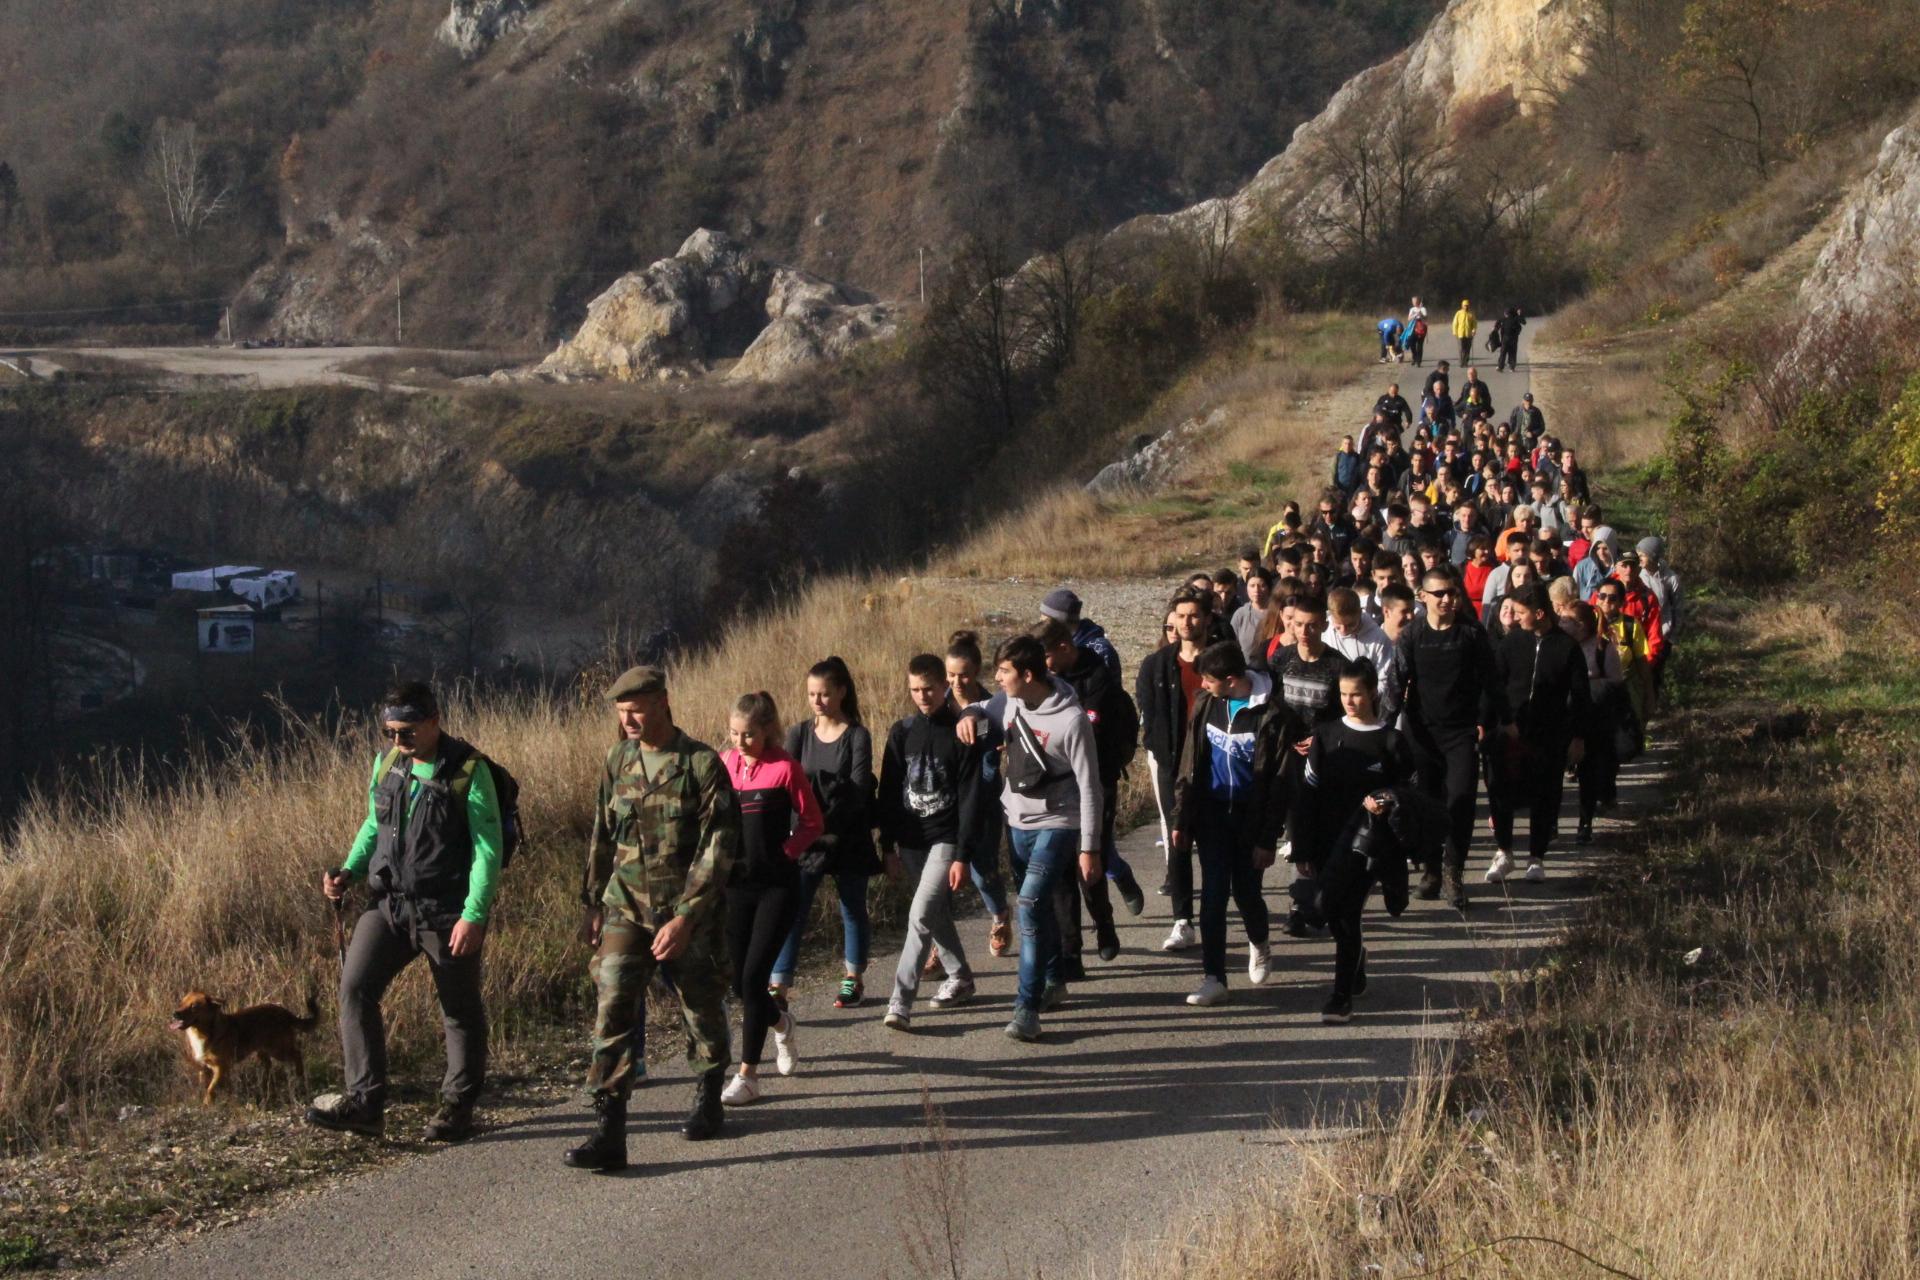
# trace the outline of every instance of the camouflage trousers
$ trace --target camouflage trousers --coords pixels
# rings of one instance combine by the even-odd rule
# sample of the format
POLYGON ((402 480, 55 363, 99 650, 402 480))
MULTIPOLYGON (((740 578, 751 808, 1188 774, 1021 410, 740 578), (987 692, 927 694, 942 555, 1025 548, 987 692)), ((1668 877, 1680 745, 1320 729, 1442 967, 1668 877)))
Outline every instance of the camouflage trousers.
POLYGON ((609 910, 604 923, 600 944, 589 968, 599 994, 587 1082, 588 1090, 626 1096, 644 1072, 646 991, 657 970, 679 995, 688 1044, 688 1062, 696 1074, 730 1065, 729 1025, 725 1002, 728 983, 717 927, 701 928, 678 958, 660 963, 651 952, 656 929, 643 922, 609 910))

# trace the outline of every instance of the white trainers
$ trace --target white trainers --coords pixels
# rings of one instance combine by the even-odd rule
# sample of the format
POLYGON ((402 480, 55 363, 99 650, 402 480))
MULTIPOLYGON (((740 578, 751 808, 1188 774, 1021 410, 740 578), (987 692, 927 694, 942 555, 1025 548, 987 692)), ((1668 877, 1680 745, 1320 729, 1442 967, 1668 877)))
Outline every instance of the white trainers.
POLYGON ((1546 872, 1544 861, 1536 858, 1530 860, 1525 871, 1524 877, 1526 881, 1537 883, 1546 880, 1546 872))
POLYGON ((977 992, 974 980, 969 977, 951 977, 944 982, 929 1002, 933 1007, 942 1009, 966 1003, 972 1000, 977 992))
POLYGON ((1208 974, 1196 990, 1185 999, 1190 1006, 1210 1007, 1222 1004, 1228 1000, 1228 988, 1223 981, 1208 974))
POLYGON ((1249 943, 1248 975, 1252 984, 1258 986, 1266 983, 1270 973, 1270 951, 1267 945, 1249 943))
POLYGON ((905 1031, 910 1029, 911 1021, 910 1013, 906 1010, 898 1007, 890 1007, 883 1019, 884 1025, 891 1029, 905 1031))
POLYGON ((1176 920, 1169 935, 1161 945, 1161 950, 1165 952, 1173 952, 1191 949, 1199 944, 1199 940, 1197 932, 1189 920, 1176 920))
POLYGON ((1514 866, 1514 859, 1507 850, 1497 850, 1484 875, 1485 883, 1501 883, 1512 873, 1514 866))
POLYGON ((773 1030, 776 1054, 776 1067, 781 1076, 791 1076, 797 1068, 798 1060, 795 1039, 797 1023, 791 1012, 787 1012, 773 1030))
POLYGON ((749 1105, 761 1100, 762 1094, 757 1078, 737 1074, 721 1094, 722 1103, 730 1106, 749 1105))

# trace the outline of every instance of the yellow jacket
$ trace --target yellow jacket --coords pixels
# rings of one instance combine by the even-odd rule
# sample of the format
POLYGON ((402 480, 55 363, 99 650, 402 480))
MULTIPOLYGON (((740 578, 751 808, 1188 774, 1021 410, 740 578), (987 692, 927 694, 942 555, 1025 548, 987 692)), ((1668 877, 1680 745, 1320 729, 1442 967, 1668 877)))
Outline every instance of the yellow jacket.
POLYGON ((1477 330, 1477 319, 1465 301, 1453 319, 1452 331, 1456 338, 1468 338, 1474 336, 1477 330))

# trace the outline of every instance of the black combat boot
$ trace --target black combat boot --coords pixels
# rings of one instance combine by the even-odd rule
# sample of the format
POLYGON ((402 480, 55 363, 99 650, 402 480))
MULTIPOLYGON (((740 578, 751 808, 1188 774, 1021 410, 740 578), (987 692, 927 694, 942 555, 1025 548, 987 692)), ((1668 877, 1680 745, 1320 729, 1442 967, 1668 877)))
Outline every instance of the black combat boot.
POLYGON ((564 1161, 569 1167, 604 1172, 623 1170, 628 1166, 626 1138, 627 1098, 612 1093, 602 1092, 594 1094, 593 1105, 598 1117, 598 1124, 594 1133, 584 1142, 564 1153, 564 1161))
POLYGON ((1464 883, 1464 867, 1449 861, 1443 868, 1443 879, 1441 895, 1454 909, 1465 912, 1468 907, 1468 898, 1464 883))
POLYGON ((427 1141, 446 1143, 463 1142, 471 1136, 474 1130, 474 1108, 472 1103, 443 1102, 435 1115, 426 1126, 424 1135, 427 1141))
POLYGON ((725 1067, 716 1067, 701 1074, 697 1079, 694 1103, 683 1128, 683 1135, 687 1140, 698 1141, 713 1138, 720 1133, 724 1120, 721 1096, 725 1081, 725 1067))
POLYGON ((328 1105, 309 1107, 305 1118, 309 1125, 333 1131, 354 1133, 361 1136, 377 1138, 383 1135, 384 1108, 344 1095, 328 1105))
POLYGON ((1428 868, 1423 871, 1418 884, 1417 895, 1420 899, 1430 901, 1439 899, 1443 888, 1443 876, 1438 868, 1428 868))

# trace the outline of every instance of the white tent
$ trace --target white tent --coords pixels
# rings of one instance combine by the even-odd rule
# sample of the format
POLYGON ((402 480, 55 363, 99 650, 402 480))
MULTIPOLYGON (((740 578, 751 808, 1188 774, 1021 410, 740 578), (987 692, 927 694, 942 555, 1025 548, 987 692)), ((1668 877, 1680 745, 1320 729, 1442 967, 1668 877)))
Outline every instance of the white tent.
POLYGON ((258 576, 238 577, 229 581, 228 586, 231 591, 257 608, 264 609, 284 603, 297 597, 299 593, 297 574, 291 571, 272 571, 258 576))
POLYGON ((225 584, 236 578, 256 576, 266 572, 261 566, 248 566, 223 565, 205 569, 174 573, 171 580, 173 589, 178 590, 213 592, 221 590, 225 584))

